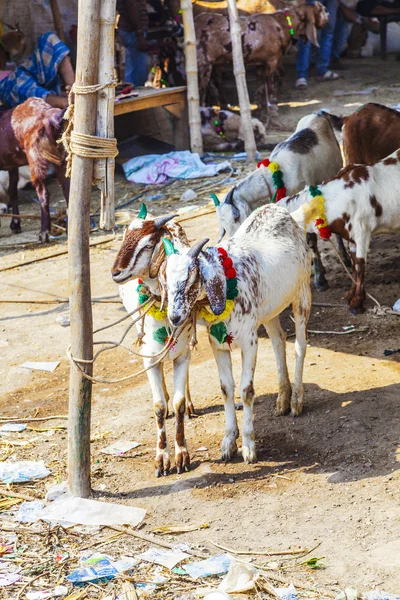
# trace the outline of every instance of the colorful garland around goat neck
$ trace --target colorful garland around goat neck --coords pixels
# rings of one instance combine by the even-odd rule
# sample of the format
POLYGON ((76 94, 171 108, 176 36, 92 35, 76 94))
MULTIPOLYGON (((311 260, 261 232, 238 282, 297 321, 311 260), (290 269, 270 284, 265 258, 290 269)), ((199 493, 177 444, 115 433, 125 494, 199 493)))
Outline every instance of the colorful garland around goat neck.
POLYGON ((225 309, 220 315, 216 315, 205 307, 200 308, 200 316, 208 322, 213 324, 210 328, 210 333, 220 344, 227 343, 230 348, 234 339, 231 333, 228 334, 227 328, 224 322, 230 315, 232 313, 234 306, 234 299, 238 296, 237 281, 237 274, 234 268, 232 259, 228 255, 225 249, 218 247, 219 259, 223 267, 227 283, 227 297, 225 309))
POLYGON ((271 171, 273 183, 276 190, 272 198, 272 202, 279 202, 283 198, 287 196, 286 188, 284 184, 283 175, 278 163, 265 159, 258 163, 257 167, 265 166, 271 171))
MULTIPOLYGON (((170 333, 164 325, 153 332, 153 339, 164 346, 168 341, 170 333)), ((167 316, 167 308, 162 310, 153 305, 146 313, 158 321, 162 321, 166 320, 167 316)), ((150 296, 146 293, 147 287, 141 279, 139 279, 137 289, 139 304, 144 304, 148 300, 150 296)))
POLYGON ((317 204, 319 210, 318 212, 320 217, 316 220, 315 224, 319 231, 320 237, 323 239, 329 239, 332 233, 329 227, 325 212, 324 199, 319 188, 316 186, 309 186, 309 190, 311 195, 314 199, 317 204))
POLYGON ((223 129, 223 125, 218 118, 214 120, 214 122, 215 128, 217 132, 222 138, 227 138, 223 129))
POLYGON ((294 36, 294 30, 293 23, 289 14, 286 10, 285 12, 285 16, 288 24, 289 30, 291 36, 294 36))

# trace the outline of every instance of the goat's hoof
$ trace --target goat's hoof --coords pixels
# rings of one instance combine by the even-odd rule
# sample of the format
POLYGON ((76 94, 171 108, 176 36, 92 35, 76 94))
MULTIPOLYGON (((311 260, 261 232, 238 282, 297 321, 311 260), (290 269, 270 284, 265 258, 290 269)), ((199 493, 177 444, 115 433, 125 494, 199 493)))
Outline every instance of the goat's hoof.
POLYGON ((243 444, 242 449, 242 453, 243 459, 247 464, 251 464, 257 462, 257 457, 256 453, 255 442, 254 441, 250 441, 250 443, 246 444, 247 445, 243 444))
POLYGON ((290 411, 290 405, 292 393, 292 389, 289 381, 285 384, 282 384, 279 388, 278 396, 276 401, 275 414, 277 417, 287 415, 290 411))
POLYGON ((157 478, 161 476, 165 476, 169 475, 170 469, 170 459, 169 452, 163 452, 157 455, 155 463, 155 475, 157 478))
POLYGON ((237 437, 236 433, 234 437, 229 437, 225 436, 222 443, 221 454, 222 452, 222 461, 226 462, 233 459, 237 453, 237 445, 236 441, 237 437))
POLYGON ((43 232, 42 231, 39 235, 39 242, 42 243, 48 243, 49 241, 49 232, 47 231, 43 232))
POLYGON ((351 307, 350 305, 350 310, 351 314, 356 315, 362 314, 366 311, 365 310, 362 306, 356 307, 351 307))
POLYGON ((185 415, 189 418, 193 417, 197 417, 196 411, 192 401, 186 400, 186 402, 185 415))
POLYGON ((16 221, 13 219, 12 218, 10 225, 11 233, 14 234, 18 234, 22 233, 22 229, 21 226, 20 221, 16 221))
POLYGON ((327 280, 320 280, 322 281, 315 282, 315 289, 319 292, 324 292, 329 289, 329 284, 327 280))
POLYGON ((283 406, 281 405, 278 406, 278 402, 277 405, 275 409, 275 416, 278 417, 288 415, 290 411, 290 406, 288 405, 283 406))
POLYGON ((190 457, 188 452, 185 447, 180 447, 176 449, 175 458, 177 473, 180 474, 186 471, 187 473, 190 469, 190 457))

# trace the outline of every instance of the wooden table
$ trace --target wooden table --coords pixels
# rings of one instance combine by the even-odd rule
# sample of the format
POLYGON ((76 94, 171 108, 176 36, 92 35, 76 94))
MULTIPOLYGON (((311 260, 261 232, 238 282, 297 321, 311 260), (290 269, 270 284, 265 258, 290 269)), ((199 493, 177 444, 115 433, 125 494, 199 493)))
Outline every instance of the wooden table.
POLYGON ((174 145, 176 150, 184 150, 189 149, 189 131, 187 105, 186 86, 182 86, 173 88, 157 89, 141 87, 136 89, 140 96, 121 100, 114 105, 114 115, 117 116, 133 112, 162 106, 166 110, 173 116, 174 126, 174 145))

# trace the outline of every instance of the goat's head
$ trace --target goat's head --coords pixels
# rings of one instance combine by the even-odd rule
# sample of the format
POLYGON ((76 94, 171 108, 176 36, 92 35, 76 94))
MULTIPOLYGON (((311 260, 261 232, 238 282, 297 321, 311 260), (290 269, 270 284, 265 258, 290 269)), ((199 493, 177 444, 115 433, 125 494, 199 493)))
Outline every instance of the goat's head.
POLYGON ((308 40, 314 45, 318 47, 317 30, 326 26, 329 20, 329 14, 323 4, 317 0, 312 6, 302 1, 299 1, 295 4, 294 11, 296 17, 295 30, 296 34, 305 41, 308 40))
POLYGON ((10 55, 10 58, 13 58, 24 53, 26 49, 26 44, 25 37, 23 33, 19 28, 18 22, 15 26, 9 25, 3 22, 10 30, 2 35, 1 38, 10 55))
POLYGON ((146 220, 147 210, 143 203, 138 217, 134 219, 125 231, 123 241, 112 268, 112 277, 115 282, 119 284, 123 284, 132 279, 139 278, 153 278, 157 277, 160 267, 165 259, 165 253, 162 238, 165 237, 170 238, 171 234, 165 225, 177 215, 170 216, 146 220))
POLYGON ((202 251, 203 246, 209 241, 208 238, 196 244, 191 248, 183 253, 179 253, 168 242, 166 250, 168 254, 166 277, 168 297, 168 317, 172 326, 180 326, 190 315, 196 302, 206 295, 212 311, 217 315, 224 311, 226 304, 226 280, 223 269, 218 257, 218 252, 216 248, 212 248, 202 251))
POLYGON ((264 125, 259 119, 253 118, 252 117, 252 122, 256 145, 258 148, 266 145, 267 143, 267 137, 266 130, 264 125))

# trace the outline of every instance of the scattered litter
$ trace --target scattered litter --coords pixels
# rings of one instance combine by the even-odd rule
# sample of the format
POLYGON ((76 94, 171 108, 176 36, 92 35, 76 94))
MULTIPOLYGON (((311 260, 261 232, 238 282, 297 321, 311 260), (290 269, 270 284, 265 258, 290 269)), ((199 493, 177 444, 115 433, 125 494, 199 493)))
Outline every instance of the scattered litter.
POLYGON ((398 353, 400 352, 400 348, 398 349, 385 349, 383 353, 385 357, 386 356, 389 356, 393 354, 398 353))
POLYGON ((26 424, 12 423, 6 423, 8 424, 3 424, 0 428, 0 432, 21 432, 25 430, 27 426, 26 424))
POLYGON ((196 448, 196 452, 203 452, 208 451, 208 448, 204 446, 201 447, 197 449, 196 448))
POLYGON ((18 574, 14 573, 0 573, 0 587, 6 587, 13 584, 18 581, 22 580, 22 576, 18 574))
POLYGON ((400 600, 400 595, 396 594, 391 594, 377 590, 370 592, 363 594, 363 597, 367 600, 400 600))
POLYGON ((52 502, 56 500, 68 492, 68 488, 66 480, 49 488, 45 496, 45 501, 48 502, 52 502))
POLYGON ((183 525, 171 526, 165 525, 151 531, 155 534, 164 535, 169 534, 173 534, 175 535, 194 531, 209 528, 209 523, 206 522, 201 524, 195 525, 189 525, 187 526, 183 525))
POLYGON ((150 201, 154 201, 162 199, 165 196, 162 194, 155 194, 151 195, 152 194, 148 195, 143 199, 145 202, 150 201))
POLYGON ((275 593, 279 595, 282 600, 298 600, 297 593, 295 588, 292 583, 288 588, 274 588, 275 593))
POLYGON ((400 313, 400 297, 394 304, 392 308, 392 310, 393 310, 400 313))
POLYGON ((135 528, 144 518, 146 513, 145 509, 134 507, 121 505, 113 503, 100 502, 94 500, 78 498, 65 494, 44 509, 40 514, 40 519, 54 523, 71 523, 85 525, 123 525, 128 524, 135 528))
POLYGON ((70 316, 69 311, 68 313, 59 315, 56 318, 56 322, 60 324, 62 327, 66 327, 70 326, 70 316))
POLYGON ((348 326, 344 326, 342 327, 343 331, 349 331, 355 329, 355 326, 354 325, 350 325, 348 326))
POLYGON ((53 373, 60 363, 59 361, 51 362, 32 362, 28 361, 20 365, 20 367, 33 370, 37 370, 49 372, 53 373))
POLYGON ((32 479, 37 479, 49 476, 50 472, 45 466, 44 461, 18 461, 14 462, 0 462, 0 479, 5 483, 17 483, 30 481, 32 479))
POLYGON ((198 206, 194 205, 190 205, 188 206, 184 206, 177 209, 177 213, 180 215, 190 212, 191 212, 199 208, 198 206))
POLYGON ((55 561, 60 564, 64 563, 69 557, 69 553, 67 552, 65 552, 61 554, 57 554, 55 557, 55 561))
POLYGON ((26 596, 28 600, 46 600, 49 598, 53 598, 62 597, 68 594, 68 588, 64 586, 58 586, 53 590, 47 590, 32 592, 27 593, 26 596))
POLYGON ((188 179, 214 176, 221 171, 230 168, 230 163, 226 161, 216 164, 204 164, 201 160, 199 154, 188 151, 178 151, 160 155, 156 154, 135 157, 127 161, 123 166, 126 178, 130 181, 135 183, 150 184, 158 184, 165 183, 168 178, 177 179, 188 179))
POLYGON ((258 577, 258 571, 253 567, 240 563, 233 559, 229 566, 228 572, 226 576, 218 587, 219 591, 229 593, 243 593, 252 590, 255 586, 255 582, 258 577))
MULTIPOLYGON (((246 161, 247 159, 247 153, 245 152, 235 154, 232 158, 232 160, 239 161, 246 161)), ((261 157, 259 151, 256 151, 256 160, 259 160, 261 157)))
POLYGON ((204 596, 204 600, 232 600, 232 596, 230 596, 230 595, 220 591, 215 591, 217 592, 212 592, 204 596))
POLYGON ((35 500, 30 502, 26 501, 22 503, 16 516, 16 520, 22 523, 31 523, 35 522, 39 519, 38 514, 43 509, 45 505, 43 501, 39 500, 35 500))
POLYGON ((140 446, 140 443, 120 440, 115 442, 109 446, 99 451, 105 454, 119 456, 124 454, 129 451, 140 446))
POLYGON ((138 563, 135 559, 126 557, 126 558, 116 561, 107 555, 95 553, 82 562, 82 566, 67 576, 67 580, 75 584, 106 578, 109 579, 113 578, 119 573, 130 570, 138 563))
POLYGON ((180 200, 180 201, 187 202, 193 201, 197 199, 198 195, 197 194, 194 190, 190 189, 188 189, 181 195, 180 200))
POLYGON ((336 596, 335 600, 357 600, 358 598, 358 594, 357 589, 351 588, 344 588, 346 589, 336 596))
POLYGON ((149 550, 143 553, 138 555, 138 559, 139 558, 147 562, 158 564, 167 568, 171 570, 180 562, 190 557, 190 555, 178 549, 171 550, 151 548, 149 550))
POLYGON ((202 561, 185 564, 183 568, 192 578, 197 579, 201 577, 206 577, 214 575, 225 574, 228 570, 233 558, 230 554, 224 554, 212 557, 202 561))

